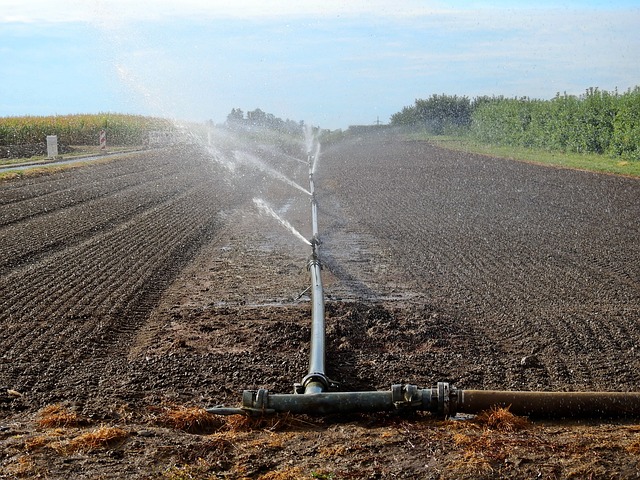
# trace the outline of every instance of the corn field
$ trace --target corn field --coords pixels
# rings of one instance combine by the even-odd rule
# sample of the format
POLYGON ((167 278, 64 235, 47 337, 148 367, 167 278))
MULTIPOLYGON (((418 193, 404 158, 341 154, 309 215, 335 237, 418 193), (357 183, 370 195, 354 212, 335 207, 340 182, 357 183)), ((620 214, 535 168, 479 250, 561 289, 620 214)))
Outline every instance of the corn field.
POLYGON ((58 116, 38 116, 6 117, 0 118, 0 147, 17 150, 16 146, 37 146, 45 144, 47 135, 57 135, 58 141, 61 145, 83 146, 88 145, 99 145, 99 137, 102 130, 106 130, 108 145, 113 146, 143 145, 147 140, 149 131, 158 130, 170 130, 174 127, 168 120, 146 116, 104 113, 106 114, 82 114, 58 116))

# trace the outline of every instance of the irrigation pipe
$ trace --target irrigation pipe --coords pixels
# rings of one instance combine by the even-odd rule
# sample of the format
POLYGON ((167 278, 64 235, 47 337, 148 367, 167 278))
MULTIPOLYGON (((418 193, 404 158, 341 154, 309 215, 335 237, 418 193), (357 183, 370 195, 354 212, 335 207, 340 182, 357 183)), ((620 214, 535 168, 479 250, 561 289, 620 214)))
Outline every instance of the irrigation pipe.
POLYGON ((337 385, 328 379, 325 372, 325 324, 324 297, 321 276, 321 264, 318 254, 319 241, 317 218, 317 202, 313 174, 315 159, 309 150, 308 155, 312 218, 312 254, 307 266, 311 276, 312 322, 308 373, 301 382, 294 384, 294 393, 288 394, 272 393, 265 389, 245 390, 242 396, 242 406, 236 409, 220 406, 207 409, 209 413, 226 415, 231 414, 259 415, 275 413, 314 414, 322 415, 346 413, 395 411, 426 411, 442 417, 454 416, 459 413, 476 414, 494 407, 509 407, 512 413, 524 416, 549 418, 594 417, 640 417, 640 392, 539 392, 523 391, 459 390, 444 381, 431 388, 420 388, 415 385, 394 384, 388 391, 343 392, 329 391, 337 385))
POLYGON ((439 382, 435 388, 419 388, 415 385, 394 385, 387 391, 343 392, 326 392, 311 394, 274 394, 264 389, 243 391, 241 408, 230 408, 218 407, 207 410, 212 413, 258 415, 274 413, 315 414, 321 415, 336 414, 399 411, 426 411, 441 417, 451 417, 457 414, 476 414, 494 407, 509 407, 510 411, 517 415, 539 418, 608 418, 640 416, 640 392, 550 392, 459 390, 444 382, 439 382))

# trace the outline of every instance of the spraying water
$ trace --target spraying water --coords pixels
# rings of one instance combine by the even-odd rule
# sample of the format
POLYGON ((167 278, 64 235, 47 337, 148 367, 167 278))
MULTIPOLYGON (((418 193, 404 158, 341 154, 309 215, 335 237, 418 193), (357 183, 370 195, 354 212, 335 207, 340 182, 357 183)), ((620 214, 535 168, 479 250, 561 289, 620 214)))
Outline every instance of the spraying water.
POLYGON ((306 165, 308 163, 303 160, 288 154, 284 153, 278 153, 279 156, 286 159, 299 163, 306 165))
POLYGON ((308 190, 296 183, 285 175, 269 166, 258 158, 248 153, 239 151, 234 151, 234 156, 238 162, 252 165, 273 177, 286 183, 310 196, 311 194, 308 190))
POLYGON ((311 164, 309 166, 311 174, 315 174, 318 160, 320 153, 320 143, 316 135, 313 127, 307 124, 304 128, 304 136, 306 149, 308 160, 311 164))
POLYGON ((316 141, 316 147, 313 156, 313 161, 311 167, 311 173, 314 174, 316 173, 316 168, 320 154, 320 143, 316 141))
POLYGON ((304 129, 304 133, 306 150, 307 154, 311 154, 312 149, 315 138, 314 131, 312 126, 308 124, 305 124, 304 129))
POLYGON ((287 221, 278 215, 264 200, 257 198, 253 198, 253 201, 260 211, 269 215, 276 219, 288 230, 307 245, 311 247, 311 243, 299 232, 287 221))
POLYGON ((223 152, 213 145, 209 145, 205 147, 212 160, 221 165, 225 168, 231 173, 235 173, 236 169, 236 164, 232 161, 227 158, 223 152))

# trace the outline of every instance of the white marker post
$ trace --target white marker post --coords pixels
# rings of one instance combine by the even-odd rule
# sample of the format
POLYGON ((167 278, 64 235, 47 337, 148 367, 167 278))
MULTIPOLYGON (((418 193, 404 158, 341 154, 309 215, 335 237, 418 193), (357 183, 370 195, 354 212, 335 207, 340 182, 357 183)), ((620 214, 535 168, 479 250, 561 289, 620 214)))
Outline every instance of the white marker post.
POLYGON ((47 135, 46 137, 47 149, 47 157, 50 158, 54 158, 58 156, 58 148, 57 135, 47 135))
POLYGON ((100 131, 100 149, 102 152, 106 152, 106 132, 104 129, 100 131))

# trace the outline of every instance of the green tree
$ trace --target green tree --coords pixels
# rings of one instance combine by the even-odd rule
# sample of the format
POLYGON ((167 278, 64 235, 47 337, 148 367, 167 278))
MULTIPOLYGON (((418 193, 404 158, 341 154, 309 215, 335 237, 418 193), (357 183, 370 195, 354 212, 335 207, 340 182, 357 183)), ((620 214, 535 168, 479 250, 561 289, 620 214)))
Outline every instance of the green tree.
POLYGON ((244 112, 239 108, 232 108, 231 112, 227 115, 227 122, 230 123, 240 123, 244 121, 244 112))
POLYGON ((390 125, 395 126, 407 127, 408 126, 416 126, 419 122, 419 118, 416 106, 405 106, 401 111, 393 114, 390 119, 390 125))
POLYGON ((469 126, 471 122, 471 103, 469 98, 455 96, 433 94, 430 98, 425 100, 421 99, 415 100, 415 107, 417 111, 418 121, 424 125, 428 131, 438 135, 446 133, 449 131, 469 126))
POLYGON ((609 149, 610 153, 632 160, 640 160, 640 87, 636 86, 633 90, 630 90, 618 98, 618 108, 613 123, 613 132, 609 149))

